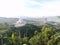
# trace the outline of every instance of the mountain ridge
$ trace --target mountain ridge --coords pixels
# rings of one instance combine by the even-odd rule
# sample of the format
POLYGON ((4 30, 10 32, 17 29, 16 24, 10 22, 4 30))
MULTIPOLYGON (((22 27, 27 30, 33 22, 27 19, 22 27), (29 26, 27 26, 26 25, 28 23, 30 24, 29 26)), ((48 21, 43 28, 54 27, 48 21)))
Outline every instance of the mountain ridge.
POLYGON ((59 18, 60 16, 56 17, 58 16, 56 16, 44 17, 33 18, 31 17, 25 17, 23 16, 19 18, 12 18, 0 17, 0 23, 6 23, 11 24, 16 23, 19 19, 23 19, 22 20, 30 23, 31 22, 38 22, 38 23, 42 21, 46 21, 45 20, 46 17, 47 21, 58 22, 60 23, 60 19, 59 18))

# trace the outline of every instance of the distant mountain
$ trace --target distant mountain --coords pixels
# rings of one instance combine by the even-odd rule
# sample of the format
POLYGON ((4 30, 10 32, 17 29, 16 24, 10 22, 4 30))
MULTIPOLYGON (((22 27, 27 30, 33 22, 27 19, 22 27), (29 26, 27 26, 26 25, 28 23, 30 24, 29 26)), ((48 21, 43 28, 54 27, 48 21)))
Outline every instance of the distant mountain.
MULTIPOLYGON (((60 17, 57 17, 57 16, 50 16, 50 17, 38 17, 38 18, 32 18, 32 17, 24 17, 24 16, 20 18, 5 18, 5 17, 0 17, 0 23, 8 23, 8 24, 12 24, 15 23, 20 20, 19 19, 24 21, 23 22, 26 22, 26 24, 43 25, 47 22, 48 24, 56 24, 56 23, 60 23, 60 17)), ((20 22, 22 22, 20 21, 20 22)), ((21 24, 22 24, 22 23, 21 24)))
POLYGON ((57 16, 50 16, 52 17, 47 17, 48 22, 49 21, 56 22, 60 22, 60 18, 57 16))
POLYGON ((57 16, 49 16, 51 17, 47 16, 49 17, 40 17, 36 18, 28 17, 23 17, 19 18, 25 21, 34 21, 32 22, 37 21, 45 21, 43 20, 47 19, 47 21, 58 22, 60 22, 60 18, 59 20, 60 15, 59 17, 57 16))
POLYGON ((0 23, 5 23, 12 24, 16 22, 16 20, 17 22, 19 18, 10 18, 0 17, 0 23))
POLYGON ((27 23, 28 24, 40 25, 44 25, 46 23, 55 25, 59 23, 60 23, 60 19, 56 16, 51 16, 49 17, 41 17, 37 18, 27 17, 23 17, 19 18, 21 19, 27 23))

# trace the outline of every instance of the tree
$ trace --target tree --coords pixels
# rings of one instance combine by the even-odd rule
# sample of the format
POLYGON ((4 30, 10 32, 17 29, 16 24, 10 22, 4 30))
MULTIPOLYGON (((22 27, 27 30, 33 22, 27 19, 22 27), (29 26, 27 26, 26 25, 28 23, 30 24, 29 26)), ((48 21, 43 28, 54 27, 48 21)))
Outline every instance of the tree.
POLYGON ((55 34, 55 29, 54 29, 51 27, 45 27, 45 25, 42 29, 42 33, 41 31, 42 34, 41 39, 42 37, 43 45, 47 45, 47 43, 51 38, 50 37, 55 34))
POLYGON ((40 40, 41 34, 39 33, 35 35, 29 40, 30 45, 31 44, 32 45, 41 45, 40 40))
POLYGON ((59 45, 60 43, 60 33, 56 33, 55 35, 51 36, 51 38, 48 42, 47 45, 59 45))

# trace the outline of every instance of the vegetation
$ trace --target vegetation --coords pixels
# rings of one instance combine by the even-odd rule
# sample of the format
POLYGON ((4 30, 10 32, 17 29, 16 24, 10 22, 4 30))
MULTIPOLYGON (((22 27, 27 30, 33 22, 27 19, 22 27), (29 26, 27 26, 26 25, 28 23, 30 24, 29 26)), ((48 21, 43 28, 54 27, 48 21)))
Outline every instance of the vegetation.
POLYGON ((47 25, 43 26, 37 26, 31 25, 27 25, 23 27, 19 27, 19 28, 14 27, 14 25, 10 25, 5 23, 6 24, 0 24, 0 44, 3 45, 60 45, 60 31, 59 33, 60 29, 59 27, 58 29, 52 26, 45 26, 47 25), (57 32, 57 30, 58 30, 58 31, 57 32), (2 35, 2 36, 1 37, 1 35, 2 35))

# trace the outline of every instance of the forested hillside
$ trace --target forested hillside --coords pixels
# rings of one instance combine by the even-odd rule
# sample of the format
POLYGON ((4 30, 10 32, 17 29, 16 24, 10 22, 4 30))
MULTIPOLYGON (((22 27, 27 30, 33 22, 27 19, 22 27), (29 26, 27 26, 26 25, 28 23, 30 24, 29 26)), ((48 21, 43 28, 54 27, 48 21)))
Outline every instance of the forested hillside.
MULTIPOLYGON (((23 19, 23 23, 24 21, 29 22, 24 25, 25 26, 15 27, 15 24, 12 24, 14 22, 15 23, 18 19, 15 20, 15 18, 13 19, 11 18, 8 19, 8 18, 4 18, 4 19, 0 18, 1 21, 0 21, 0 45, 60 45, 60 22, 56 20, 57 22, 54 21, 46 21, 46 20, 43 20, 43 22, 42 23, 43 25, 39 25, 39 24, 41 24, 40 22, 40 20, 36 19, 36 20, 33 19, 32 21, 31 18, 27 20, 27 18, 26 19, 23 19), (44 21, 46 21, 46 22, 44 23, 44 21), (31 22, 34 22, 34 23, 31 23, 31 22), (36 24, 36 22, 39 22, 36 24), (37 24, 40 26, 37 26, 37 24), (5 20, 6 19, 6 20, 5 20), (14 20, 14 21, 13 20, 14 20), (11 22, 10 22, 11 21, 11 22), (2 23, 3 22, 3 23, 2 23), (11 24, 11 25, 10 24, 11 24), (35 25, 34 24, 35 24, 35 25)), ((19 24, 23 24, 21 21, 20 22, 18 21, 19 24)), ((57 18, 60 20, 60 17, 57 18)))
MULTIPOLYGON (((4 24, 0 24, 0 44, 3 45, 60 45, 60 28, 55 27, 53 26, 47 25, 41 26, 37 26, 29 24, 26 25, 22 27, 14 27, 14 25, 4 24)), ((59 27, 60 27, 60 26, 59 25, 59 27)))

